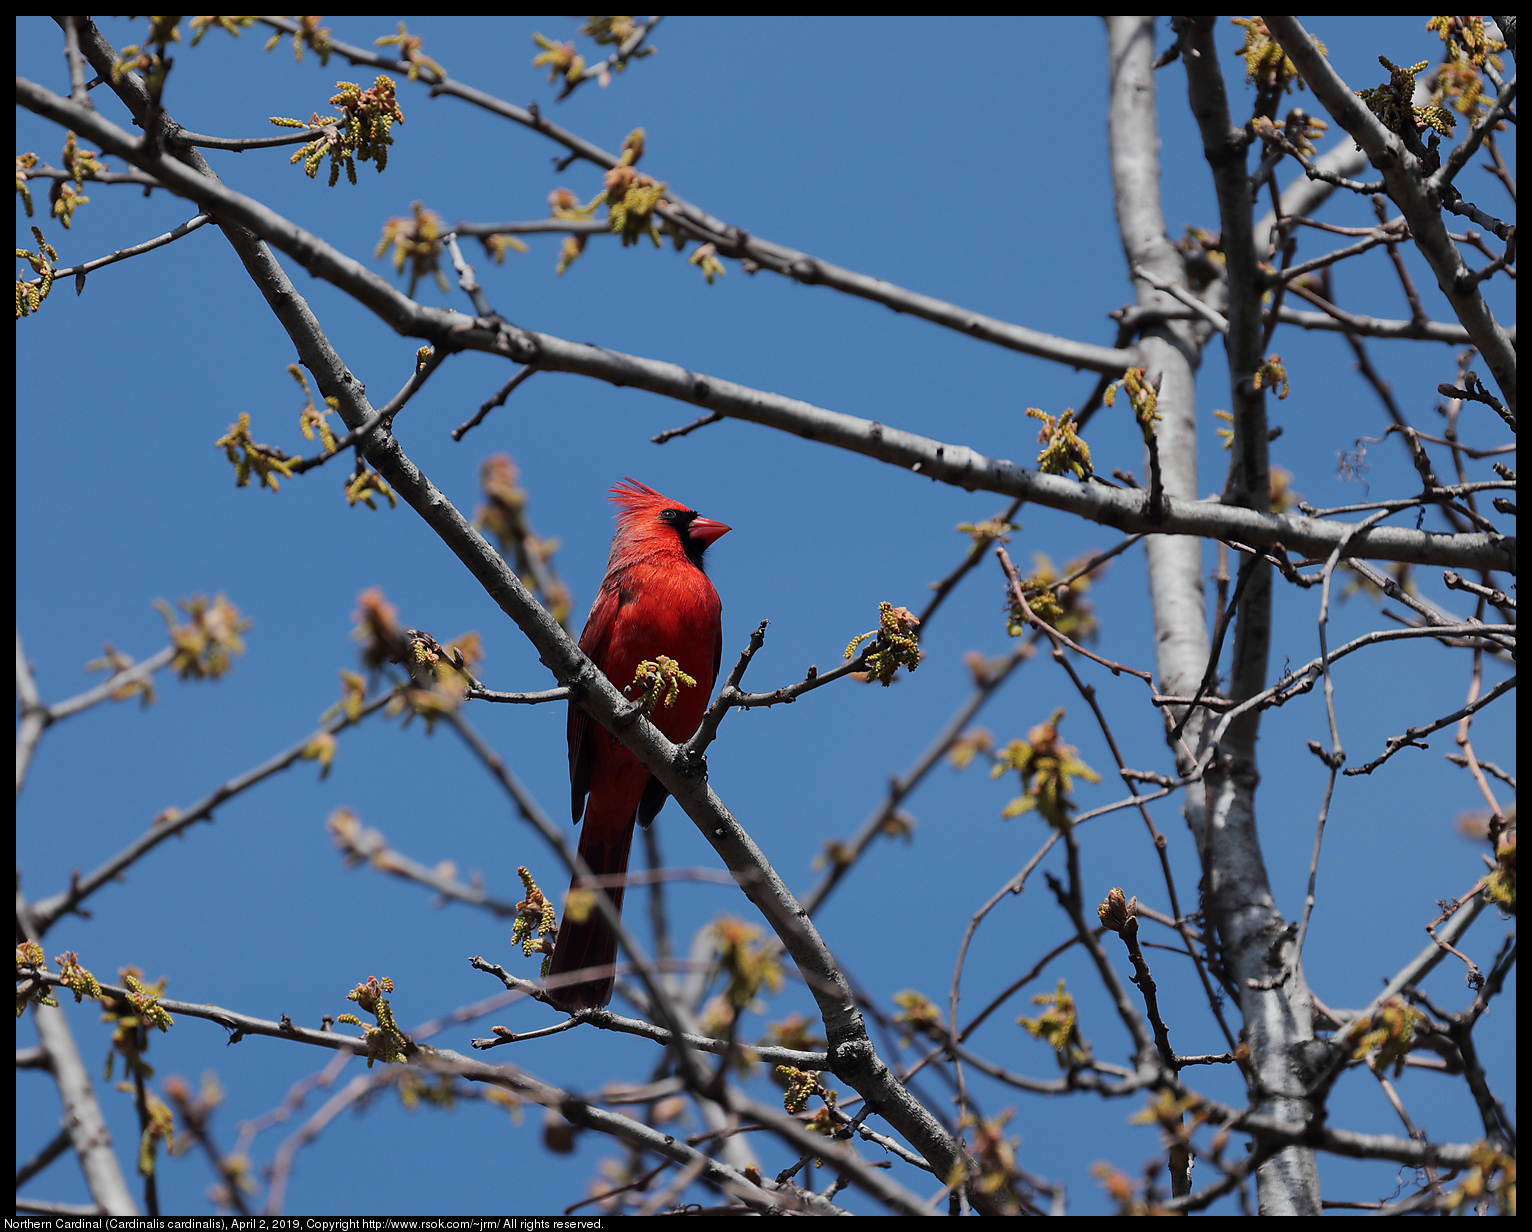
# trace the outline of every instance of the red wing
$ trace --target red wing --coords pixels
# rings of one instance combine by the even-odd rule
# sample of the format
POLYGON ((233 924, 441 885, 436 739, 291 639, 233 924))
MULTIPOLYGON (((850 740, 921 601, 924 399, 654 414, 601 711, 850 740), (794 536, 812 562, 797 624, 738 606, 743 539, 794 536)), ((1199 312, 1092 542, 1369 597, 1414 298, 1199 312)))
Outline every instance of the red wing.
MULTIPOLYGON (((579 643, 582 652, 603 670, 618 612, 624 600, 620 588, 611 578, 604 582, 590 613, 579 643)), ((589 716, 571 701, 569 708, 567 730, 570 765, 573 822, 577 824, 581 821, 590 778, 589 716)))

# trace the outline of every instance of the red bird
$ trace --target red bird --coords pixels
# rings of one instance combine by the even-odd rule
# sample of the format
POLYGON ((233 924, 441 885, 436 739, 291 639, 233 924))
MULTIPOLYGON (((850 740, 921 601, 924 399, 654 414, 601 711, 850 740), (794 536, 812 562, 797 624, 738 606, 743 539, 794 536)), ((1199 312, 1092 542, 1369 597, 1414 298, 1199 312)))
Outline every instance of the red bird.
MULTIPOLYGON (((721 601, 702 568, 705 549, 732 528, 704 517, 630 478, 609 489, 619 510, 606 573, 579 642, 580 648, 620 691, 632 683, 639 663, 665 654, 697 681, 697 687, 683 687, 673 706, 656 705, 647 716, 672 742, 683 742, 694 734, 706 709, 722 655, 721 601)), ((618 740, 571 702, 567 721, 574 821, 584 821, 577 849, 595 876, 617 878, 626 872, 635 822, 647 826, 661 809, 669 793, 618 740)), ((614 991, 617 936, 597 909, 579 923, 566 915, 558 933, 548 975, 590 971, 590 978, 548 990, 557 1003, 570 1011, 607 1005, 614 991)), ((619 883, 605 888, 619 913, 625 888, 619 883)))

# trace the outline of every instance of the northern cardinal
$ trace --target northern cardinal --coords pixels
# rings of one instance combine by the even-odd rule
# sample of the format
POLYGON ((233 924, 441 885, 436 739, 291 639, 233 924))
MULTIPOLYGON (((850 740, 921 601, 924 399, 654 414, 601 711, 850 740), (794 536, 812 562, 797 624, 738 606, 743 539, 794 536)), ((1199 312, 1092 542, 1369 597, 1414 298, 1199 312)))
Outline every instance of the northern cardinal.
MULTIPOLYGON (((629 478, 609 490, 619 510, 607 570, 578 645, 620 691, 632 683, 639 663, 666 655, 698 683, 682 689, 672 705, 656 704, 647 716, 670 740, 680 743, 694 734, 706 709, 722 655, 721 601, 702 568, 705 549, 732 528, 705 517, 629 478)), ((584 821, 577 849, 595 876, 618 878, 626 872, 635 822, 648 826, 667 800, 668 792, 617 739, 571 702, 567 716, 573 820, 584 821)), ((548 990, 557 1004, 572 1011, 607 1005, 614 991, 617 936, 596 908, 578 923, 566 913, 557 936, 548 975, 591 970, 590 978, 548 990)), ((621 911, 624 889, 621 882, 604 887, 615 909, 621 911)))

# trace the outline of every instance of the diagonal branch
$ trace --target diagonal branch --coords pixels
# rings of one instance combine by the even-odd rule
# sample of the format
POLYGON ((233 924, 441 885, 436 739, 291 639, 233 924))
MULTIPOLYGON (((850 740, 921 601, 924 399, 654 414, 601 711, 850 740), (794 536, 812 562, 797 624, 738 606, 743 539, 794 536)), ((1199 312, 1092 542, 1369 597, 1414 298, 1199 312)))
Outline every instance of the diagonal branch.
MULTIPOLYGON (((719 253, 783 275, 807 285, 822 285, 908 313, 998 346, 1096 372, 1116 374, 1138 362, 1135 351, 1082 343, 993 318, 833 264, 794 249, 755 237, 669 192, 655 211, 691 236, 715 244, 719 253)), ((449 94, 541 133, 570 151, 570 160, 581 158, 607 171, 619 164, 619 158, 544 118, 536 108, 523 109, 422 67, 415 74, 430 86, 432 95, 449 94)), ((408 72, 411 66, 373 51, 331 40, 330 51, 352 62, 401 73, 408 72)), ((263 23, 288 33, 298 32, 297 24, 280 17, 261 17, 263 23)), ((548 229, 570 231, 580 229, 564 223, 548 229)), ((464 233, 482 233, 477 225, 464 233)))
POLYGON ((210 820, 219 806, 256 784, 311 755, 317 738, 326 735, 332 736, 358 723, 393 699, 395 694, 391 689, 363 705, 354 717, 342 714, 286 750, 255 767, 225 782, 184 812, 174 810, 156 819, 144 833, 85 877, 73 876, 69 888, 33 904, 32 913, 39 939, 65 914, 76 910, 80 903, 104 885, 117 879, 141 857, 173 835, 177 835, 196 822, 210 820))
MULTIPOLYGON (((974 1166, 963 1146, 890 1072, 871 1043, 855 999, 826 945, 757 846, 696 770, 684 774, 679 750, 619 693, 448 498, 415 465, 387 430, 372 433, 365 450, 368 460, 464 565, 493 601, 518 625, 560 684, 570 687, 573 700, 622 741, 662 783, 692 819, 779 936, 808 982, 824 1020, 835 1073, 870 1101, 890 1124, 921 1151, 938 1175, 971 1174, 974 1166)), ((225 231, 325 396, 334 397, 347 427, 362 425, 374 414, 364 389, 332 347, 321 326, 268 251, 239 229, 248 226, 338 285, 355 282, 348 290, 403 332, 429 321, 422 333, 458 350, 477 335, 486 350, 507 352, 510 338, 525 336, 502 321, 478 321, 452 312, 424 311, 370 271, 254 201, 224 189, 208 171, 195 171, 152 150, 96 115, 18 77, 18 100, 55 119, 80 117, 83 131, 102 134, 104 147, 131 162, 151 164, 171 179, 180 195, 216 198, 225 231)), ((998 1214, 1004 1202, 975 1188, 969 1197, 978 1209, 998 1214)), ((661 1011, 670 1002, 663 989, 650 982, 650 992, 661 1011)), ((90 53, 101 59, 111 49, 92 45, 90 53)), ((686 1068, 688 1053, 677 1052, 677 1064, 686 1068)), ((629 937, 619 933, 625 946, 636 954, 629 937)), ((119 88, 133 85, 126 74, 119 88)))
POLYGON ((1417 245, 1434 272, 1439 285, 1499 383, 1506 409, 1502 415, 1514 432, 1516 425, 1516 349, 1490 310, 1474 278, 1449 234, 1441 215, 1443 188, 1423 176, 1420 163, 1397 134, 1390 132, 1356 96, 1319 51, 1311 36, 1293 16, 1272 15, 1264 19, 1321 103, 1366 152, 1373 165, 1381 171, 1390 197, 1406 218, 1417 245))

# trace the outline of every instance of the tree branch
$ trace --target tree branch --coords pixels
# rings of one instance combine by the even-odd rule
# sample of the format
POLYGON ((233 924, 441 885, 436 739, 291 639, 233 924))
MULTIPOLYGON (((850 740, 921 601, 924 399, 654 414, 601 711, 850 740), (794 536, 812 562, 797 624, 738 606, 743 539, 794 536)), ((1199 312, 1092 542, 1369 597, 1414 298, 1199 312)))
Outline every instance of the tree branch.
MULTIPOLYGON (((914 315, 987 342, 1078 368, 1114 374, 1136 362, 1135 351, 1082 343, 1002 321, 833 264, 788 247, 763 240, 714 217, 668 190, 657 212, 701 240, 715 244, 719 253, 776 272, 808 285, 822 285, 914 315)), ((422 67, 415 74, 431 88, 432 95, 450 94, 538 132, 568 149, 572 155, 609 171, 620 159, 546 119, 538 111, 523 109, 422 67)), ((365 49, 331 40, 331 52, 354 62, 405 74, 410 66, 365 49)), ((292 34, 299 30, 296 24, 281 18, 262 17, 263 23, 292 34)), ((478 234, 483 224, 475 224, 468 233, 478 234)), ((577 230, 565 224, 552 230, 577 230)))
POLYGON ((1389 196, 1406 218, 1417 245, 1431 267, 1442 290, 1496 378, 1505 404, 1502 416, 1514 432, 1516 425, 1516 349, 1490 310, 1441 217, 1443 189, 1423 175, 1421 165, 1399 136, 1386 129, 1336 72, 1295 17, 1274 14, 1264 19, 1321 103, 1366 152, 1373 165, 1382 172, 1389 196))
MULTIPOLYGON (((872 457, 960 487, 1023 498, 1125 530, 1231 538, 1265 547, 1277 545, 1315 557, 1326 557, 1345 533, 1345 527, 1207 502, 1165 498, 1165 518, 1151 522, 1138 494, 1038 473, 977 452, 696 373, 674 365, 520 329, 508 323, 418 305, 361 264, 258 203, 157 154, 147 154, 136 139, 92 113, 18 77, 17 98, 24 106, 70 127, 117 156, 151 170, 175 191, 244 226, 359 300, 400 333, 427 338, 439 345, 498 353, 514 360, 636 387, 872 457)), ((1515 539, 1485 534, 1447 535, 1380 526, 1353 540, 1352 554, 1461 568, 1515 570, 1515 539)))

